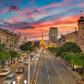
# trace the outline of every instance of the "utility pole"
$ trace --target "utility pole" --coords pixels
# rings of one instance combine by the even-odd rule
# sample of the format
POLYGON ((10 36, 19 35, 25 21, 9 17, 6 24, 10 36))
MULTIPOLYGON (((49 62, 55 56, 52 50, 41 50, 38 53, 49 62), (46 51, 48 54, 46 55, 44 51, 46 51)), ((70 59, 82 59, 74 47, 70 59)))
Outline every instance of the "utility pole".
POLYGON ((29 53, 29 58, 28 69, 28 84, 30 84, 30 55, 29 53))

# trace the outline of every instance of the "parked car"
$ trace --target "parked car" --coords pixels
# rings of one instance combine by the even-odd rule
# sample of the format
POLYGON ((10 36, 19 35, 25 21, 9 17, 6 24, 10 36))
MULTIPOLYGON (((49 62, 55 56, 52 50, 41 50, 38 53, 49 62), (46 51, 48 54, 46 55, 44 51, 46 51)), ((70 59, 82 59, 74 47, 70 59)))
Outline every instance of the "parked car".
POLYGON ((17 61, 19 62, 20 62, 20 63, 24 61, 25 60, 21 58, 17 61))
POLYGON ((24 61, 24 63, 26 66, 29 62, 28 61, 24 61))
POLYGON ((24 67, 20 66, 22 67, 18 67, 18 70, 17 68, 16 73, 23 73, 24 71, 24 67))
POLYGON ((5 76, 11 72, 12 71, 8 68, 5 68, 0 71, 0 76, 5 76))
POLYGON ((26 65, 29 63, 29 59, 25 59, 24 62, 25 66, 26 65))
POLYGON ((12 84, 12 83, 15 79, 15 74, 11 74, 7 76, 4 82, 4 84, 12 84))

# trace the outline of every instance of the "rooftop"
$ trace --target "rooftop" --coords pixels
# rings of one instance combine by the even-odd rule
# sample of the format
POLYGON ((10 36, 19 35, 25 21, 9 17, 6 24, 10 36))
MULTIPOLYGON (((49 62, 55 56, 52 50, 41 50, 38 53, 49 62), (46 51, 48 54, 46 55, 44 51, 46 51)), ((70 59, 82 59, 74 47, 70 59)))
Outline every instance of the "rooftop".
POLYGON ((84 22, 84 16, 81 16, 79 20, 77 21, 80 22, 84 22))

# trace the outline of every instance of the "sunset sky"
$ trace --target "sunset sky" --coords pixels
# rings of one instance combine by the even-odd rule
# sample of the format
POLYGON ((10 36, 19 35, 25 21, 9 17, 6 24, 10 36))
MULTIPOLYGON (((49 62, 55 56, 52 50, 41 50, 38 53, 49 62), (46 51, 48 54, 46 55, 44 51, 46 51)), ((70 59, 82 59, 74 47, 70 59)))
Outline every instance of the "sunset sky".
POLYGON ((61 34, 65 34, 76 30, 74 29, 77 28, 77 21, 79 18, 81 14, 80 15, 80 10, 84 11, 84 0, 0 0, 0 27, 6 29, 11 29, 13 31, 19 32, 23 35, 21 36, 27 36, 28 39, 31 40, 35 39, 36 40, 41 38, 42 30, 44 33, 44 38, 47 39, 48 39, 48 34, 49 28, 53 26, 58 27, 58 32, 59 36, 61 34))

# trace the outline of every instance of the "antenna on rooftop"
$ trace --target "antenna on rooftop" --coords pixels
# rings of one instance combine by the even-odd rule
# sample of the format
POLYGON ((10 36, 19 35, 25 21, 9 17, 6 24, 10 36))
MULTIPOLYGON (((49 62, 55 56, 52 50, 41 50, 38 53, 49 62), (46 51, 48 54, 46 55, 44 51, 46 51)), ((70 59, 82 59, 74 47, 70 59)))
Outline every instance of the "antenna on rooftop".
POLYGON ((81 8, 80 12, 81 16, 83 16, 83 12, 81 8))

